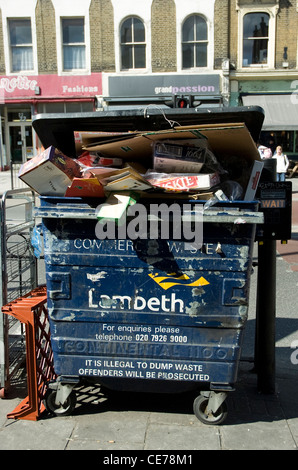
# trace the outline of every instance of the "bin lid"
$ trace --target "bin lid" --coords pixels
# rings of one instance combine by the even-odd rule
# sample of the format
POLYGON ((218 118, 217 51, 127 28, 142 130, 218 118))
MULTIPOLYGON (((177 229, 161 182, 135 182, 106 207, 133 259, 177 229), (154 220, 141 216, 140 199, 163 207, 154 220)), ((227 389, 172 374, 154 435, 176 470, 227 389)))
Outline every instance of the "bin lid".
POLYGON ((234 123, 244 123, 248 129, 255 142, 258 140, 264 119, 264 110, 258 106, 210 108, 206 109, 192 108, 181 109, 177 108, 162 108, 146 106, 142 108, 130 110, 126 109, 111 111, 97 111, 89 113, 73 113, 39 114, 33 117, 32 125, 44 147, 54 146, 64 153, 69 156, 75 155, 75 148, 74 131, 107 131, 111 132, 144 131, 170 129, 170 122, 184 126, 207 124, 234 123))

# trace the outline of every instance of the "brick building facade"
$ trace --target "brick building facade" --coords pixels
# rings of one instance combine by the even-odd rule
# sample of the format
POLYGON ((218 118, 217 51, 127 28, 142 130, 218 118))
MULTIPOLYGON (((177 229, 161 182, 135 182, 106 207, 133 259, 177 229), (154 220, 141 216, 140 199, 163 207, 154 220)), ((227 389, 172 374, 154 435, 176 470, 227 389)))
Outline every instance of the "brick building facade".
POLYGON ((298 154, 297 113, 295 103, 298 74, 298 2, 285 0, 163 0, 146 0, 139 2, 116 0, 72 0, 70 9, 67 0, 15 0, 11 2, 0 0, 0 104, 2 124, 1 168, 12 160, 24 160, 36 152, 35 137, 30 128, 32 115, 41 112, 89 111, 96 109, 146 105, 151 103, 163 106, 169 104, 174 94, 185 95, 201 106, 231 106, 263 104, 270 117, 265 123, 264 131, 275 135, 286 147, 288 154, 298 154), (278 111, 282 111, 286 122, 275 121, 270 104, 275 103, 278 111))

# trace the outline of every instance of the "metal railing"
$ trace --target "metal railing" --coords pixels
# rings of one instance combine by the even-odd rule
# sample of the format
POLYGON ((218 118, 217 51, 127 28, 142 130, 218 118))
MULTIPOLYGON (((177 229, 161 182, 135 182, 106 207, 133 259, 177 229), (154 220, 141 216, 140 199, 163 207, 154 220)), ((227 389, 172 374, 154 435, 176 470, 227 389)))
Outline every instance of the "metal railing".
MULTIPOLYGON (((34 225, 33 210, 35 203, 35 194, 30 188, 19 189, 9 190, 4 193, 1 200, 1 218, 0 223, 1 245, 1 290, 0 299, 1 307, 36 288, 37 284, 37 261, 31 246, 31 235, 34 225)), ((2 397, 9 386, 11 379, 25 359, 25 334, 22 324, 13 318, 0 313, 0 388, 2 397)))
POLYGON ((23 181, 18 178, 18 174, 22 163, 15 163, 11 161, 10 167, 11 169, 10 174, 11 172, 11 189, 17 189, 26 188, 28 187, 23 181))

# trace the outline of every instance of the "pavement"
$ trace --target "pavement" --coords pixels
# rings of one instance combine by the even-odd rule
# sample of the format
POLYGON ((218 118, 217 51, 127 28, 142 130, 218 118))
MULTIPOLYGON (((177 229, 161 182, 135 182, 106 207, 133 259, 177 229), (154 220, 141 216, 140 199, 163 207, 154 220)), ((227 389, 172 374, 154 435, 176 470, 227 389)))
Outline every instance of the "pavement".
MULTIPOLYGON (((276 350, 275 389, 271 394, 258 393, 258 377, 253 369, 257 267, 253 273, 251 279, 250 307, 236 389, 227 397, 228 413, 227 419, 220 425, 204 425, 196 418, 192 411, 193 397, 191 393, 165 395, 141 393, 115 393, 105 399, 97 387, 82 388, 77 391, 77 406, 71 416, 54 417, 44 413, 38 421, 16 420, 6 418, 26 396, 26 373, 22 369, 13 380, 7 398, 0 400, 0 450, 100 450, 96 457, 98 464, 124 464, 132 467, 146 464, 193 464, 201 462, 201 450, 298 450, 298 326, 297 305, 298 267, 298 178, 293 178, 293 217, 292 238, 287 245, 277 244, 276 350)), ((10 188, 8 172, 0 172, 0 192, 10 188)))

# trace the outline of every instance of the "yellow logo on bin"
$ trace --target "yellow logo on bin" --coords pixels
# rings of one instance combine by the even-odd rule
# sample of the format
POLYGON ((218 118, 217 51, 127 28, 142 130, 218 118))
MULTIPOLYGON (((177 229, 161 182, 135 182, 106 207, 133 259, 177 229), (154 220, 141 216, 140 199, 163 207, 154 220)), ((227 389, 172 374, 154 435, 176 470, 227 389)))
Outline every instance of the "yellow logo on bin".
POLYGON ((177 276, 174 273, 167 276, 162 276, 158 274, 160 273, 156 273, 154 274, 149 274, 149 278, 150 277, 161 287, 165 290, 166 290, 174 286, 174 285, 178 285, 192 287, 200 287, 206 285, 210 284, 209 283, 205 278, 201 276, 200 278, 195 281, 190 283, 188 282, 183 282, 185 281, 189 281, 190 277, 185 274, 184 274, 177 276))

